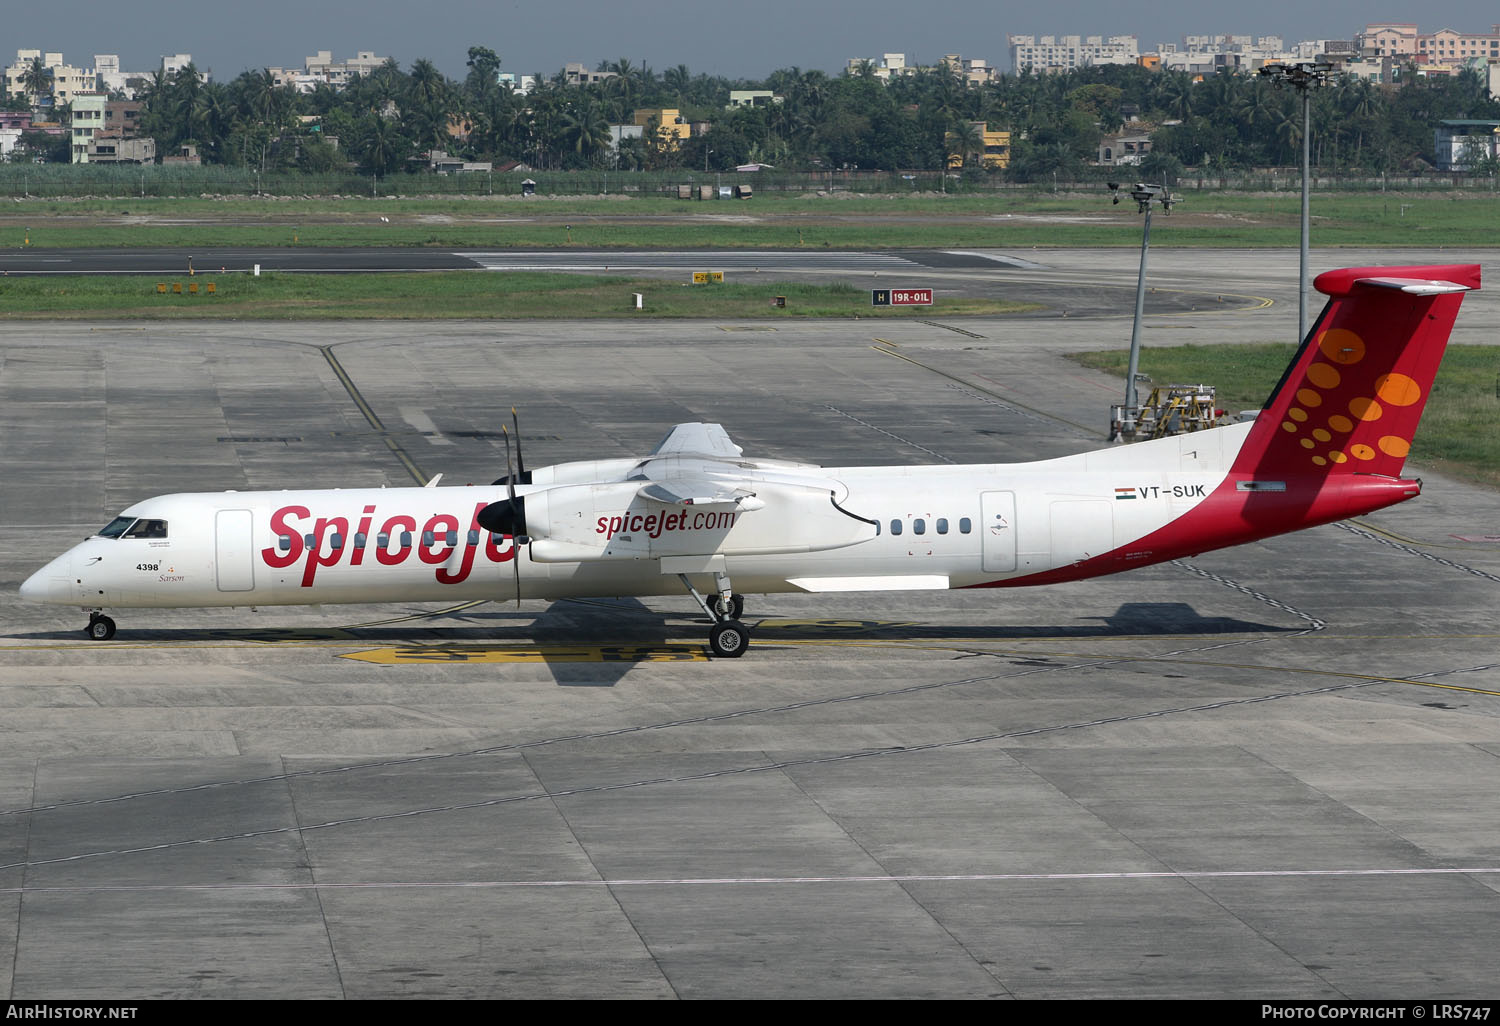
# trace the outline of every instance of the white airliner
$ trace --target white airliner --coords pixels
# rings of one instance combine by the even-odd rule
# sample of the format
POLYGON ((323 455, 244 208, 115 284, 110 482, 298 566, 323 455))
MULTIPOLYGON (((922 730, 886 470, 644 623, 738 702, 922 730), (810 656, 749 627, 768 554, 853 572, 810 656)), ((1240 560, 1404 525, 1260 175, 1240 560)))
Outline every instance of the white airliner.
POLYGON ((660 595, 688 590, 714 622, 709 645, 720 656, 740 656, 750 640, 740 617, 743 593, 921 590, 1038 585, 1105 575, 1363 514, 1418 495, 1421 483, 1400 474, 1465 291, 1480 287, 1477 264, 1347 269, 1324 273, 1314 283, 1330 300, 1260 415, 1248 422, 1040 462, 957 466, 827 467, 745 457, 718 424, 678 424, 646 457, 566 463, 511 475, 489 487, 194 493, 160 496, 131 505, 97 534, 37 570, 20 588, 27 601, 81 606, 90 613, 87 635, 102 642, 116 633, 105 608, 236 606, 660 595))

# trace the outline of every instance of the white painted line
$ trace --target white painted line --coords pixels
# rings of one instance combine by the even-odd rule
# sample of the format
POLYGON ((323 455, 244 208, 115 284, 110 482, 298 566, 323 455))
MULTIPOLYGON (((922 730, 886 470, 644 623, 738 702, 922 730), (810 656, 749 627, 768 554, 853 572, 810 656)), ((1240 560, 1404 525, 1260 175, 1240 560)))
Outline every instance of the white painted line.
POLYGON ((933 874, 768 877, 658 878, 468 881, 391 881, 295 883, 169 884, 0 887, 0 894, 167 891, 394 889, 513 889, 518 888, 747 886, 833 884, 981 883, 1292 878, 1499 875, 1500 866, 1485 867, 1288 870, 1162 871, 1006 874, 933 874))

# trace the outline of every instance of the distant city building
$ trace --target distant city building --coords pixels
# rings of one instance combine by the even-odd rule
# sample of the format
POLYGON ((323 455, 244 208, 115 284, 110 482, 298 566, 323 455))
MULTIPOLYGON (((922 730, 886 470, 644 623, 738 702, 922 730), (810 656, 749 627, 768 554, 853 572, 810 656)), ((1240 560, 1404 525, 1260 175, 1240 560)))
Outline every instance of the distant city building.
POLYGON ((536 84, 536 75, 522 75, 518 76, 512 73, 502 72, 498 74, 498 82, 503 86, 508 86, 518 93, 524 95, 530 93, 536 84))
POLYGON ((733 108, 749 106, 754 107, 764 106, 776 102, 781 102, 781 98, 776 96, 772 90, 730 90, 728 107, 733 108))
POLYGON ((429 170, 440 175, 471 173, 486 173, 493 171, 493 163, 489 161, 466 161, 461 158, 453 156, 440 149, 432 149, 425 156, 413 159, 426 161, 429 170))
POLYGON ((1401 56, 1414 56, 1417 51, 1418 26, 1413 23, 1368 23, 1356 37, 1356 42, 1366 56, 1380 57, 1401 56))
POLYGON ((104 129, 107 94, 101 91, 75 93, 71 102, 70 130, 71 134, 71 163, 87 163, 89 146, 96 134, 104 129))
POLYGON ((905 53, 885 53, 879 62, 869 58, 851 58, 846 61, 846 73, 851 76, 860 76, 867 73, 876 78, 887 81, 894 77, 912 74, 920 70, 934 70, 940 67, 947 67, 951 73, 964 77, 970 84, 979 85, 995 77, 996 70, 983 59, 963 57, 959 54, 953 53, 942 56, 936 65, 926 68, 909 65, 905 53))
POLYGON ((916 69, 907 65, 905 53, 885 53, 879 61, 867 58, 851 58, 846 63, 846 70, 851 75, 860 75, 867 64, 874 77, 884 80, 894 77, 913 73, 916 69))
MULTIPOLYGON (((1002 170, 1008 167, 1010 158, 1011 136, 1010 131, 989 129, 987 123, 982 121, 967 122, 980 141, 980 151, 968 154, 972 163, 989 170, 1002 170)), ((948 170, 960 170, 965 164, 965 154, 961 152, 950 152, 947 158, 948 170)))
POLYGON ((1445 28, 1431 34, 1417 36, 1416 46, 1418 54, 1425 54, 1433 62, 1463 63, 1473 59, 1500 59, 1500 25, 1495 25, 1489 34, 1464 34, 1445 28))
POLYGON ((12 153, 18 147, 21 134, 30 129, 32 122, 32 115, 30 111, 0 111, 0 159, 9 160, 12 153))
POLYGON ((994 77, 996 71, 981 58, 965 58, 958 54, 946 54, 939 60, 939 66, 948 68, 951 73, 963 78, 967 84, 977 86, 982 85, 994 77))
POLYGON ((138 71, 134 72, 122 70, 119 56, 115 54, 95 54, 94 59, 94 71, 98 83, 97 88, 108 93, 121 95, 128 99, 134 99, 143 87, 153 76, 152 72, 138 71))
POLYGON ((1041 73, 1064 72, 1095 64, 1134 64, 1140 55, 1138 39, 1132 35, 1111 36, 1045 35, 1039 38, 1033 35, 1011 35, 1009 39, 1013 70, 1020 72, 1028 70, 1041 73))
MULTIPOLYGON (((1500 36, 1493 37, 1496 46, 1490 47, 1491 36, 1464 36, 1446 31, 1425 37, 1418 34, 1416 25, 1404 23, 1373 23, 1352 39, 1308 39, 1289 44, 1279 35, 1217 34, 1185 35, 1180 43, 1158 42, 1152 50, 1142 51, 1135 36, 1010 35, 1011 66, 1016 72, 1061 73, 1089 66, 1132 63, 1154 70, 1168 70, 1203 76, 1225 71, 1253 72, 1268 63, 1325 60, 1341 63, 1397 53, 1420 55, 1424 46, 1433 52, 1479 55, 1493 51, 1500 57, 1500 36)), ((1365 77, 1388 81, 1373 65, 1362 70, 1365 77)))
POLYGON ((1141 163, 1145 155, 1151 151, 1152 145, 1150 135, 1138 133, 1128 133, 1106 136, 1100 142, 1098 153, 1098 164, 1106 166, 1137 165, 1141 163))
MULTIPOLYGON (((161 69, 164 74, 169 76, 177 73, 193 62, 192 54, 180 53, 179 54, 165 55, 161 56, 161 69)), ((209 76, 199 69, 199 77, 206 82, 209 76)))
POLYGON ((609 71, 592 71, 580 62, 566 62, 562 71, 568 85, 586 85, 604 81, 610 78, 617 77, 615 72, 609 71))
POLYGON ((33 107, 61 106, 72 102, 74 96, 80 92, 95 91, 98 85, 93 68, 82 69, 66 64, 61 52, 44 52, 34 49, 18 49, 15 63, 5 69, 5 88, 8 95, 25 96, 33 107), (49 77, 50 91, 34 93, 25 85, 26 76, 33 63, 40 57, 49 77))
POLYGON ((322 50, 306 58, 302 69, 274 68, 267 69, 278 86, 290 87, 301 93, 311 93, 321 84, 326 84, 337 90, 343 89, 355 76, 369 76, 389 59, 377 55, 371 51, 358 51, 355 57, 343 60, 335 60, 330 50, 322 50))
POLYGON ((679 109, 673 108, 654 109, 640 108, 634 111, 633 124, 644 127, 654 118, 659 120, 659 135, 671 140, 674 146, 691 137, 693 128, 683 117, 679 109))
POLYGON ((1462 171, 1470 169, 1478 162, 1500 159, 1500 121, 1486 120, 1445 120, 1440 122, 1434 132, 1435 146, 1438 167, 1445 171, 1462 171))
POLYGON ((644 126, 637 124, 626 125, 620 124, 609 125, 609 149, 612 155, 617 155, 621 143, 627 139, 643 139, 644 126))
POLYGON ((155 162, 155 141, 150 137, 144 137, 125 139, 107 136, 97 136, 89 143, 87 163, 108 164, 146 164, 155 162))

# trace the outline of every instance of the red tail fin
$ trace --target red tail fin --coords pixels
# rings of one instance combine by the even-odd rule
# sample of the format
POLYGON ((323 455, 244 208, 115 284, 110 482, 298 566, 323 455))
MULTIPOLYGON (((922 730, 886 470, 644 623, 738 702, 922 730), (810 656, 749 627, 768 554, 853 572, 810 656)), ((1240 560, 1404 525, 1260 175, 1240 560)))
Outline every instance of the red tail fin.
POLYGON ((1320 274, 1313 284, 1331 298, 1245 441, 1231 472, 1255 476, 1329 477, 1357 473, 1399 477, 1465 291, 1479 288, 1480 270, 1478 264, 1344 269, 1320 274))

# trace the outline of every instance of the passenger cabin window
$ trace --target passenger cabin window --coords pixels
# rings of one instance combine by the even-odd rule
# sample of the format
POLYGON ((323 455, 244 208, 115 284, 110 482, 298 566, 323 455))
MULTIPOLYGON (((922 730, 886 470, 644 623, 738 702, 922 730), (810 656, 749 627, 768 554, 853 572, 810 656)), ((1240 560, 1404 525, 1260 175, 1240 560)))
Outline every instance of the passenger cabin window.
POLYGON ((99 532, 99 536, 110 538, 117 538, 124 534, 129 527, 134 523, 136 518, 128 516, 121 516, 114 519, 99 532))
POLYGON ((142 519, 138 520, 124 533, 123 537, 141 539, 164 539, 168 537, 166 520, 142 519))
POLYGON ((972 525, 970 518, 964 517, 966 518, 961 518, 959 522, 960 532, 964 534, 971 533, 972 525))
POLYGON ((891 533, 893 536, 902 534, 903 524, 900 519, 892 519, 890 525, 891 529, 891 533))
POLYGON ((936 532, 941 535, 947 535, 949 528, 949 521, 945 518, 938 518, 936 521, 936 532))
POLYGON ((291 536, 286 535, 278 536, 278 547, 282 552, 290 551, 292 539, 291 536))
POLYGON ((362 549, 366 547, 367 543, 367 535, 362 532, 356 532, 354 536, 354 547, 358 549, 362 549))
POLYGON ((926 527, 924 518, 916 518, 913 522, 913 530, 914 534, 919 535, 925 534, 926 527))

